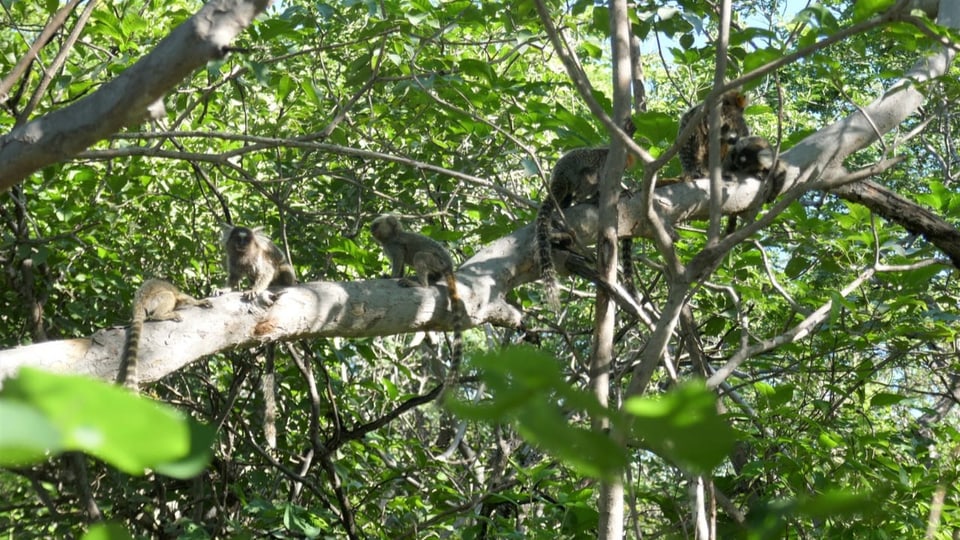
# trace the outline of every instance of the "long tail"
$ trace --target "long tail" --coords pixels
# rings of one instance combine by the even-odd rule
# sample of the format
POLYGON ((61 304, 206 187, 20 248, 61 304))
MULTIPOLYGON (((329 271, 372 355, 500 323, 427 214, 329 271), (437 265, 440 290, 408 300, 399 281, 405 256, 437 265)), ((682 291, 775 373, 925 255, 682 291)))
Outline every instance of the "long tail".
POLYGON ((537 247, 535 259, 544 288, 546 301, 551 308, 559 310, 559 288, 556 270, 553 264, 550 236, 550 230, 552 211, 554 203, 552 197, 548 196, 542 203, 538 211, 536 223, 536 241, 537 247))
POLYGON ((134 391, 139 391, 139 376, 138 369, 139 343, 146 315, 145 309, 139 305, 135 305, 132 320, 129 329, 121 363, 118 371, 117 384, 121 384, 134 391))
POLYGON ((450 308, 453 313, 453 338, 451 352, 450 368, 447 375, 445 386, 450 389, 458 377, 459 371, 463 356, 462 332, 466 323, 466 309, 463 301, 459 293, 456 280, 452 271, 448 271, 444 277, 447 285, 450 302, 450 308))
POLYGON ((619 254, 623 272, 623 284, 634 300, 638 299, 638 294, 636 288, 632 249, 633 245, 632 238, 627 237, 620 240, 620 250, 619 254))

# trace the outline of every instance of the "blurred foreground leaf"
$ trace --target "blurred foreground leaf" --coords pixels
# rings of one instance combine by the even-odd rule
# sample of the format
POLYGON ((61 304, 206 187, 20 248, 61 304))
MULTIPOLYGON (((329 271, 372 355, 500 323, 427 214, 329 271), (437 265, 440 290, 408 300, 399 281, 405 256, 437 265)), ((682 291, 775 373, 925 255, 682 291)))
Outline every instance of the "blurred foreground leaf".
POLYGON ((32 369, 22 369, 18 376, 4 382, 4 387, 0 394, 0 415, 4 428, 0 434, 0 463, 7 465, 21 465, 41 460, 64 451, 76 450, 86 452, 130 474, 142 474, 146 468, 154 468, 170 476, 185 478, 195 475, 209 463, 213 430, 192 420, 173 408, 136 395, 120 387, 84 377, 54 374, 32 369))
POLYGON ((700 472, 709 471, 718 465, 731 451, 736 437, 734 431, 716 411, 716 396, 701 383, 696 382, 682 385, 662 396, 648 397, 635 397, 628 399, 623 408, 634 416, 634 432, 645 444, 658 453, 684 466, 700 472))
POLYGON ((626 464, 626 452, 605 434, 572 424, 570 418, 577 412, 589 414, 593 418, 609 415, 591 393, 575 388, 565 382, 556 359, 527 347, 517 347, 473 358, 473 362, 489 390, 490 397, 475 403, 452 401, 448 403, 454 413, 465 419, 490 423, 511 422, 525 439, 543 449, 583 474, 595 477, 608 477, 618 474, 626 464))

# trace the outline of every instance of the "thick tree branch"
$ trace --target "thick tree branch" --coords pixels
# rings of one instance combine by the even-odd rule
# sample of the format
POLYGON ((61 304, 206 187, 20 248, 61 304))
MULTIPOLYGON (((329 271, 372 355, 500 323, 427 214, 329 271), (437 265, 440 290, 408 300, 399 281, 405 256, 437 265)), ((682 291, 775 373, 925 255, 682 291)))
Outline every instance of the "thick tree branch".
POLYGON ((48 22, 41 33, 34 41, 26 54, 20 59, 15 67, 0 82, 0 105, 6 105, 10 97, 9 93, 13 86, 21 77, 35 60, 40 51, 50 40, 53 36, 64 24, 67 19, 80 2, 80 0, 71 0, 68 4, 61 8, 57 12, 48 22))
POLYGON ((73 104, 18 127, 0 139, 0 192, 5 191, 31 173, 43 167, 66 159, 117 131, 132 119, 140 116, 148 107, 195 70, 210 60, 223 57, 227 45, 269 5, 270 0, 211 0, 195 15, 175 29, 146 56, 91 95, 73 104))
POLYGON ((960 231, 940 217, 923 207, 872 181, 860 181, 835 188, 830 191, 842 198, 864 205, 878 215, 902 226, 909 232, 922 236, 948 256, 955 267, 960 269, 960 231))
MULTIPOLYGON (((305 284, 286 290, 268 311, 240 301, 239 293, 212 299, 214 310, 183 310, 184 322, 148 322, 141 344, 143 380, 154 381, 197 360, 223 350, 267 341, 330 336, 356 337, 386 335, 427 330, 450 330, 453 324, 445 290, 441 287, 404 289, 391 279, 351 282, 322 282, 305 284)), ((513 288, 539 278, 532 258, 535 243, 533 226, 526 226, 485 246, 456 271, 470 325, 489 323, 506 326, 519 326, 523 314, 504 299, 513 288)), ((125 332, 121 327, 102 330, 90 338, 55 341, 0 351, 0 380, 13 374, 23 364, 58 372, 83 373, 109 380, 116 375, 125 332)), ((919 232, 948 239, 950 243, 938 245, 950 258, 960 257, 959 233, 938 217, 905 199, 871 194, 865 196, 878 214, 917 225, 919 232)), ((709 213, 709 179, 657 187, 654 205, 662 220, 675 223, 695 219, 705 219, 709 213)), ((618 235, 649 238, 654 232, 645 214, 640 196, 620 198, 618 235)), ((765 193, 760 179, 745 178, 724 183, 724 213, 741 213, 765 193)), ((565 210, 567 223, 585 244, 598 237, 598 208, 587 203, 565 210)), ((641 389, 649 374, 634 379, 641 389)))

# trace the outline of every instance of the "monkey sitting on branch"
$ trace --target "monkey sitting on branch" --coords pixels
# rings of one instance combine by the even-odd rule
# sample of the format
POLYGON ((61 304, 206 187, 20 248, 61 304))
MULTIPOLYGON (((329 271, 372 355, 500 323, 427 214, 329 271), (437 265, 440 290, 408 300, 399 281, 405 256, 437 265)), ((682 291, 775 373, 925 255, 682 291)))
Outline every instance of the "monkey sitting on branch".
POLYGON ((139 391, 139 375, 138 371, 139 353, 139 344, 145 320, 154 321, 172 320, 180 323, 182 319, 177 310, 185 306, 199 306, 205 308, 213 307, 209 299, 199 300, 179 290, 174 284, 158 279, 150 279, 145 281, 136 294, 133 306, 133 313, 122 360, 118 372, 117 383, 125 386, 135 391, 139 391))
MULTIPOLYGON (((600 178, 609 152, 609 147, 595 147, 591 148, 579 148, 568 151, 558 160, 552 171, 547 193, 538 210, 536 221, 536 248, 535 257, 545 289, 545 295, 548 302, 554 308, 559 307, 558 283, 556 270, 552 258, 552 243, 556 240, 568 241, 570 235, 565 233, 551 234, 551 228, 555 210, 559 212, 576 204, 597 202, 599 195, 600 178)), ((621 246, 626 257, 624 261, 625 268, 630 264, 629 253, 632 244, 627 238, 621 246)), ((636 130, 633 120, 628 118, 623 125, 623 130, 632 137, 636 130)), ((635 157, 628 153, 626 167, 631 168, 635 162, 635 157)))
POLYGON ((786 170, 783 164, 776 159, 776 151, 769 141, 760 136, 750 136, 739 139, 729 151, 723 162, 723 169, 725 173, 737 173, 748 174, 769 183, 766 201, 771 202, 782 189, 785 181, 786 170))
POLYGON ((466 317, 465 307, 459 293, 454 272, 454 262, 449 252, 438 242, 422 234, 404 231, 396 215, 386 214, 373 219, 370 226, 372 236, 382 247, 390 262, 391 267, 390 278, 399 278, 399 285, 405 287, 426 287, 443 279, 447 286, 450 304, 449 308, 453 316, 453 335, 450 368, 446 383, 452 382, 458 372, 462 357, 462 333, 466 317), (405 266, 412 266, 416 272, 417 281, 404 277, 405 266))
MULTIPOLYGON (((709 153, 709 132, 710 110, 705 110, 705 104, 698 104, 682 115, 679 124, 678 139, 695 115, 703 111, 703 115, 690 136, 683 141, 678 153, 682 168, 682 179, 688 181, 708 177, 709 153)), ((750 130, 744 118, 744 112, 748 102, 748 97, 735 89, 720 95, 715 106, 720 106, 720 120, 721 164, 725 159, 729 150, 741 138, 750 136, 750 130)))
POLYGON ((289 287, 296 284, 294 269, 281 251, 262 230, 262 227, 249 228, 238 226, 224 226, 222 240, 227 256, 228 286, 229 290, 239 290, 241 279, 248 278, 252 283, 251 288, 243 293, 243 298, 248 301, 259 297, 269 287, 289 287))

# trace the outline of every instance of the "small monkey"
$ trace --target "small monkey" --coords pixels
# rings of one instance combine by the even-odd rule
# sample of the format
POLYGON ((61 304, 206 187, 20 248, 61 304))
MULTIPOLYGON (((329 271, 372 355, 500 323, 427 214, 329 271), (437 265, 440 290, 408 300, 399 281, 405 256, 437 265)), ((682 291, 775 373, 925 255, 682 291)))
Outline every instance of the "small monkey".
MULTIPOLYGON (((678 154, 682 167, 682 178, 687 181, 708 176, 709 161, 709 121, 710 111, 706 109, 693 133, 683 142, 678 154)), ((723 162, 731 146, 735 144, 739 138, 749 136, 750 132, 743 115, 748 102, 747 96, 734 89, 721 95, 716 103, 721 109, 721 162, 723 162)), ((704 104, 699 104, 688 111, 681 117, 678 136, 694 116, 704 109, 704 104)))
POLYGON ((438 242, 424 235, 403 230, 398 218, 394 215, 384 214, 374 219, 370 226, 372 236, 381 245, 391 264, 390 278, 400 278, 399 285, 406 287, 427 287, 443 278, 447 286, 453 320, 453 338, 451 354, 451 369, 447 378, 448 384, 457 375, 462 358, 462 332, 466 317, 465 307, 459 293, 454 272, 454 262, 449 252, 438 242), (403 276, 405 266, 413 266, 417 276, 416 282, 403 276))
POLYGON ((783 186, 786 172, 784 166, 779 161, 775 161, 775 150, 767 140, 758 136, 750 136, 739 139, 724 159, 723 168, 725 172, 751 174, 762 180, 770 179, 771 189, 768 196, 768 201, 773 199, 779 193, 783 186))
POLYGON ((243 299, 250 300, 256 298, 270 286, 288 287, 297 284, 293 266, 289 264, 281 251, 259 227, 251 228, 236 226, 224 226, 222 242, 227 253, 228 287, 234 290, 239 289, 241 280, 247 277, 252 283, 251 289, 243 293, 243 299))
MULTIPOLYGON (((594 202, 598 199, 600 178, 609 150, 606 146, 594 148, 580 148, 569 151, 560 158, 552 171, 548 193, 538 210, 536 222, 536 241, 537 245, 536 258, 541 278, 544 283, 547 301, 553 307, 559 307, 557 275, 553 263, 551 252, 551 223, 554 210, 567 208, 581 203, 594 202)), ((627 168, 631 167, 635 162, 633 154, 627 154, 627 168)))
MULTIPOLYGON (((771 202, 781 190, 785 180, 785 168, 779 161, 775 161, 775 150, 765 138, 757 136, 749 136, 738 139, 730 149, 723 161, 723 173, 739 173, 752 175, 766 182, 770 182, 766 199, 771 202)), ((726 231, 728 235, 733 232, 736 226, 736 215, 730 217, 726 231)))
POLYGON ((138 358, 139 344, 144 322, 148 320, 153 321, 171 320, 179 322, 183 320, 177 310, 185 306, 198 306, 209 309, 212 305, 208 299, 199 300, 181 291, 171 283, 157 279, 146 280, 136 294, 133 306, 133 313, 126 344, 117 379, 117 384, 122 384, 135 391, 139 388, 138 358))

